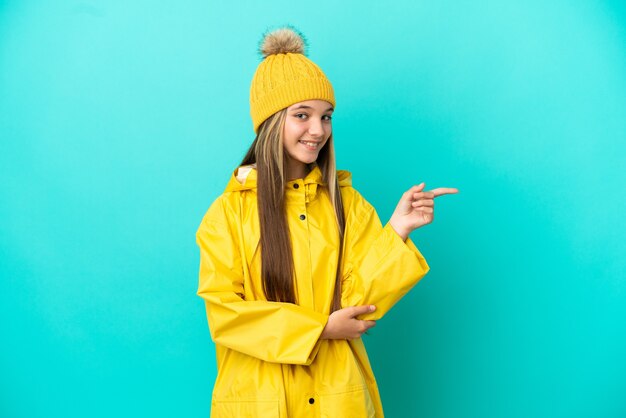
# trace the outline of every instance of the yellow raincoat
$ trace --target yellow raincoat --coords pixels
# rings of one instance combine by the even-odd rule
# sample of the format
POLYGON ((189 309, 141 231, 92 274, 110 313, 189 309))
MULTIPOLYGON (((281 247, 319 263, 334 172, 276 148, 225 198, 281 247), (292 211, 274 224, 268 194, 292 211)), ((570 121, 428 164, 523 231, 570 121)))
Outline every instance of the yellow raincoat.
MULTIPOLYGON (((216 347, 218 374, 213 388, 211 418, 236 418, 251 417, 274 418, 324 417, 328 418, 365 417, 383 417, 381 399, 362 339, 346 340, 319 340, 330 313, 338 259, 338 233, 333 208, 319 168, 315 165, 306 178, 289 181, 286 185, 286 212, 293 250, 297 304, 266 301, 262 288, 256 186, 257 170, 248 166, 234 172, 224 192, 208 209, 196 233, 201 256, 198 293, 205 301, 210 332, 216 347)), ((403 241, 388 224, 383 227, 375 210, 351 185, 351 174, 346 171, 337 171, 346 218, 342 275, 342 307, 372 304, 378 308, 373 313, 362 315, 359 319, 379 319, 429 271, 429 265, 410 239, 403 241)))

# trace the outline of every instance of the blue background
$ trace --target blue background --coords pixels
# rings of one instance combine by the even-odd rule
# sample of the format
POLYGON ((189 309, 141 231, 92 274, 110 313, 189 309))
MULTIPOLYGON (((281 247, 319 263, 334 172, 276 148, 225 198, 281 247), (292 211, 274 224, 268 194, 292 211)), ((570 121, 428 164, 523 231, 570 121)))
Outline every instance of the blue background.
POLYGON ((351 170, 355 185, 386 221, 403 191, 424 180, 427 187, 458 187, 461 193, 437 199, 435 222, 411 234, 432 270, 365 338, 388 417, 626 417, 626 270, 625 265, 626 47, 626 7, 622 1, 482 1, 306 2, 24 1, 0 0, 0 417, 208 417, 216 361, 201 299, 196 296, 198 261, 195 232, 205 211, 222 190, 253 138, 248 102, 250 81, 260 59, 255 50, 264 30, 290 22, 308 37, 311 57, 331 78, 337 98, 334 126, 339 168, 351 170))

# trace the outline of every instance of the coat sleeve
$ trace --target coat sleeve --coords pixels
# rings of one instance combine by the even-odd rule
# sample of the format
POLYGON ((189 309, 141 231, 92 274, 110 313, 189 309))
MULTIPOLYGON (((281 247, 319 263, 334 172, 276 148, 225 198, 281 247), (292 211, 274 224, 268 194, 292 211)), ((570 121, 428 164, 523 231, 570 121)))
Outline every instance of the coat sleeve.
POLYGON ((378 308, 372 313, 359 316, 359 319, 367 319, 376 320, 382 317, 429 271, 429 265, 409 237, 404 241, 394 230, 389 223, 383 226, 374 208, 357 192, 353 204, 352 225, 347 225, 345 235, 344 260, 344 272, 342 284, 342 307, 372 304, 378 308))
POLYGON ((219 204, 215 204, 209 209, 196 233, 196 240, 200 250, 199 284, 197 294, 204 299, 211 337, 215 343, 268 362, 310 365, 319 350, 319 338, 326 324, 328 316, 291 303, 271 302, 263 300, 245 300, 242 262, 235 237, 224 220, 212 215, 219 204))

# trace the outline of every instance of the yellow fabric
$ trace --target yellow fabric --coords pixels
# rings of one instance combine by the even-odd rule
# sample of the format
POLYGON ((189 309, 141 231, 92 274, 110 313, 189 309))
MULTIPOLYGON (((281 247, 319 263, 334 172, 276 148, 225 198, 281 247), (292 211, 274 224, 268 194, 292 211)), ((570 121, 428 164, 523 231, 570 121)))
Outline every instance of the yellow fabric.
MULTIPOLYGON (((212 395, 211 418, 253 417, 384 417, 377 384, 362 340, 319 340, 330 313, 338 259, 338 234, 331 202, 319 168, 315 166, 305 178, 289 181, 286 185, 286 212, 293 247, 297 304, 270 302, 265 299, 262 290, 256 186, 256 169, 250 169, 242 184, 233 173, 224 193, 211 205, 203 218, 196 235, 201 255, 198 294, 204 299, 210 332, 216 347, 218 373, 212 395)), ((378 310, 361 318, 379 319, 429 271, 429 265, 410 239, 403 241, 388 224, 383 227, 374 209, 352 186, 350 172, 339 171, 338 175, 346 216, 346 228, 344 253, 342 307, 375 304, 378 310)))
POLYGON ((335 99, 332 85, 323 72, 316 64, 303 54, 297 53, 280 53, 267 56, 258 66, 253 77, 250 90, 250 109, 254 132, 258 133, 258 126, 270 116, 280 110, 301 101, 316 99, 325 100, 335 106, 335 99))

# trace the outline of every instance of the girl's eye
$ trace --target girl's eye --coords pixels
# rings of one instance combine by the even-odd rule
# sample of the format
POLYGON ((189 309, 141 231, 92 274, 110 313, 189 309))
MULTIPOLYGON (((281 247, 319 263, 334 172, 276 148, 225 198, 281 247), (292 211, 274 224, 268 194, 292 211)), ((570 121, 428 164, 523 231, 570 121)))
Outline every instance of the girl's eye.
MULTIPOLYGON (((294 115, 296 118, 303 119, 303 120, 309 116, 307 114, 299 113, 294 115)), ((324 115, 322 120, 329 121, 333 118, 332 117, 331 115, 324 115)))

